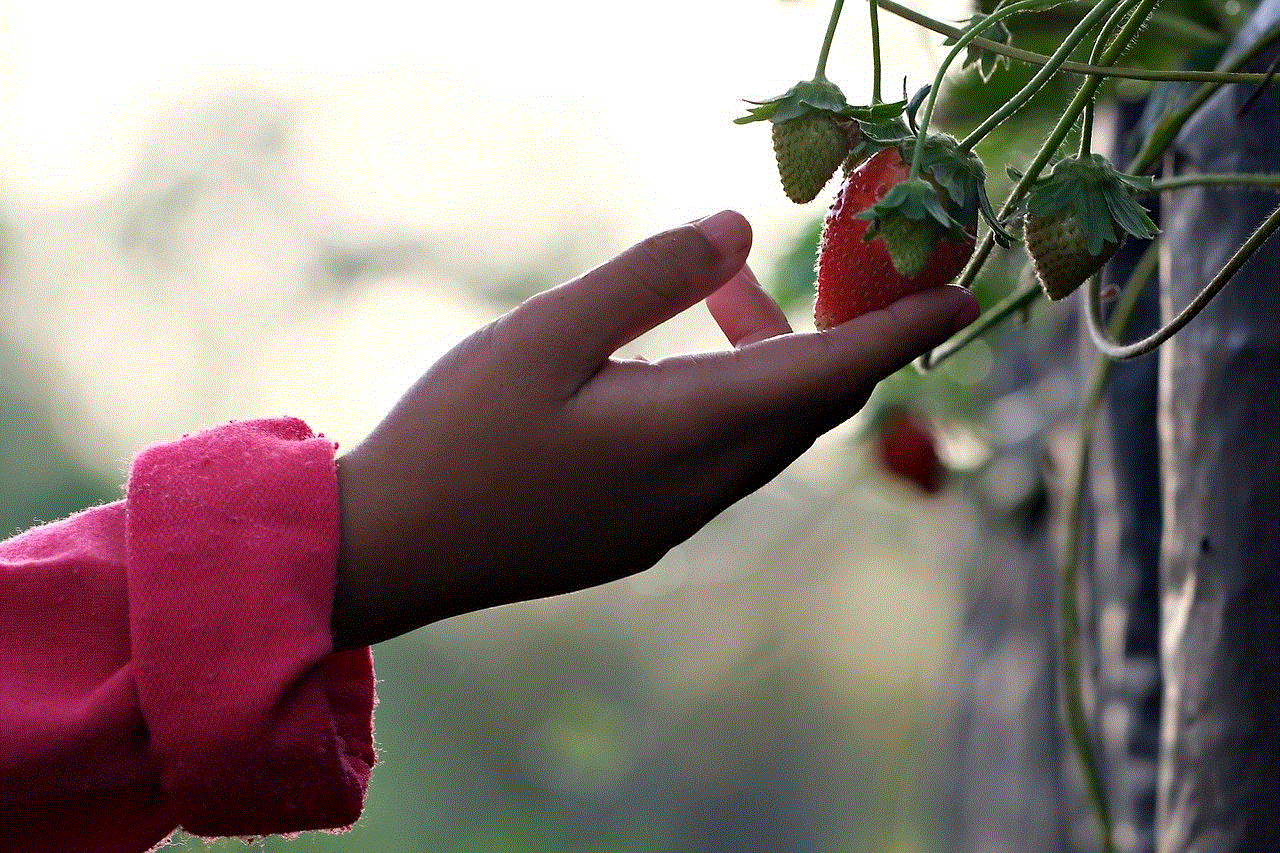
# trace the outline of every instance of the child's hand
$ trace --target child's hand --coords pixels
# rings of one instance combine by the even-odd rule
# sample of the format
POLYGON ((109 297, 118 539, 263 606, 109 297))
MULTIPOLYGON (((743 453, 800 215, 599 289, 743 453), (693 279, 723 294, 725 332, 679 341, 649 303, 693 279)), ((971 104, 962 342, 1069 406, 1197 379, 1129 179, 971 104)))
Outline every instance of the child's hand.
POLYGON ((339 459, 344 534, 333 625, 339 649, 378 642, 438 619, 489 606, 576 590, 644 570, 725 508, 776 476, 821 434, 857 412, 876 382, 975 319, 978 305, 967 291, 949 286, 922 292, 824 333, 792 334, 784 316, 745 265, 751 241, 750 225, 737 213, 725 212, 647 239, 606 264, 567 284, 539 294, 467 338, 429 369, 366 440, 339 459), (614 351, 703 298, 735 349, 649 361, 612 359, 614 351))

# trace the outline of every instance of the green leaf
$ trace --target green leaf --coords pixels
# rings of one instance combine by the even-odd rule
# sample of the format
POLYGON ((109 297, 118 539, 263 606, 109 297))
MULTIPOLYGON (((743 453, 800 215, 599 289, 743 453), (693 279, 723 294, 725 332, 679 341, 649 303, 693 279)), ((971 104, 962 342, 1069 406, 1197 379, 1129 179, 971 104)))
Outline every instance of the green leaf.
POLYGON ((861 106, 848 106, 839 114, 843 117, 874 124, 882 124, 890 122, 901 115, 907 104, 906 100, 900 101, 861 106))
POLYGON ((812 80, 799 83, 789 93, 792 98, 816 109, 839 113, 848 106, 845 96, 836 85, 827 81, 820 81, 812 80))
POLYGON ((1001 222, 993 209, 985 187, 985 182, 980 182, 978 186, 978 195, 979 209, 992 231, 993 238, 1003 248, 1009 248, 1017 241, 1016 237, 1007 230, 1001 222))
POLYGON ((917 111, 922 104, 932 88, 932 85, 926 85, 916 92, 910 99, 906 108, 906 113, 909 125, 912 133, 918 135, 919 131, 916 118, 917 111))
POLYGON ((831 82, 810 80, 798 83, 782 95, 763 101, 744 100, 754 106, 748 109, 747 115, 734 119, 735 124, 745 124, 757 121, 786 122, 812 112, 828 113, 844 119, 882 123, 888 122, 899 116, 906 105, 905 101, 858 106, 850 106, 839 88, 831 82))
POLYGON ((1106 184, 1104 188, 1105 201, 1117 225, 1127 233, 1139 239, 1152 239, 1158 234, 1159 230, 1145 209, 1121 184, 1106 184))
MULTIPOLYGON (((953 216, 966 223, 979 214, 979 186, 985 182, 985 170, 980 159, 971 152, 962 152, 952 137, 940 134, 930 134, 922 141, 916 143, 922 146, 921 169, 931 175, 946 192, 953 206, 953 216)), ((914 146, 909 146, 909 152, 903 156, 909 160, 914 146)))
POLYGON ((814 110, 811 106, 797 99, 784 99, 777 107, 770 119, 774 124, 780 124, 800 117, 814 110))
MULTIPOLYGON (((1010 67, 1009 57, 989 51, 970 42, 961 67, 977 65, 983 82, 989 80, 998 67, 1010 67)), ((978 33, 979 37, 1005 45, 1011 44, 1013 38, 1002 20, 986 24, 978 33)), ((966 21, 960 22, 962 28, 966 33, 977 28, 987 21, 989 16, 981 13, 972 16, 966 21)), ((959 37, 951 37, 944 41, 944 45, 955 45, 959 37)))
POLYGON ((859 125, 862 135, 868 139, 883 146, 894 145, 913 139, 914 135, 900 118, 896 117, 884 122, 873 122, 859 121, 859 125))
POLYGON ((776 111, 780 102, 775 100, 766 102, 753 102, 749 101, 746 103, 759 103, 758 106, 749 109, 747 115, 734 119, 734 124, 743 124, 765 120, 770 120, 776 111))
POLYGON ((1082 209, 1078 207, 1085 232, 1087 248, 1090 255, 1096 256, 1101 255, 1106 244, 1117 241, 1115 226, 1104 197, 1100 190, 1081 193, 1080 199, 1082 209))
POLYGON ((895 215, 914 220, 934 220, 945 229, 962 228, 947 212, 933 186, 921 178, 907 179, 894 186, 877 204, 859 213, 856 218, 872 221, 863 239, 868 241, 875 236, 887 216, 895 215))

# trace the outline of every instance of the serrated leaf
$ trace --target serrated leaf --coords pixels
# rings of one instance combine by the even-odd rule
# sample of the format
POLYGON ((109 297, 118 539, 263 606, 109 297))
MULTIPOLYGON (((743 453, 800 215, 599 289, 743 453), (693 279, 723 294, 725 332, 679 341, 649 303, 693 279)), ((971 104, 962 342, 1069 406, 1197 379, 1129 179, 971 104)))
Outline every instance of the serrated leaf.
POLYGON ((838 114, 842 117, 856 120, 861 123, 882 124, 887 123, 901 115, 907 103, 906 101, 886 102, 869 105, 848 106, 838 114))
POLYGON ((884 145, 895 145, 914 138, 914 135, 900 118, 896 118, 883 122, 859 122, 859 127, 863 136, 872 141, 884 145))
POLYGON ((1046 180, 1033 188, 1028 196, 1028 211, 1038 215, 1050 215, 1068 208, 1078 208, 1077 194, 1074 188, 1061 182, 1046 180))
MULTIPOLYGON (((759 121, 770 120, 776 111, 779 101, 759 102, 759 106, 748 109, 747 115, 737 118, 733 120, 735 124, 744 124, 759 121)), ((749 101, 746 103, 758 103, 749 101)))
POLYGON ((1081 215, 1082 226, 1085 233, 1087 249, 1090 255, 1096 256, 1101 255, 1107 243, 1118 242, 1114 223, 1104 196, 1099 188, 1080 193, 1079 201, 1081 206, 1077 208, 1081 215))
POLYGON ((838 87, 828 81, 820 81, 812 80, 797 84, 793 91, 792 98, 816 109, 839 113, 848 106, 844 95, 838 87))
POLYGON ((980 160, 973 154, 959 150, 954 140, 949 137, 940 135, 930 135, 922 142, 921 169, 929 173, 946 191, 956 209, 960 212, 960 218, 966 221, 977 215, 979 206, 979 185, 985 181, 985 171, 980 160))
MULTIPOLYGON (((1010 57, 995 53, 970 42, 967 48, 962 67, 977 65, 982 79, 987 82, 999 66, 1010 67, 1010 57)), ((999 44, 1008 45, 1013 39, 1003 21, 996 21, 986 25, 978 32, 978 36, 999 44)), ((966 33, 976 28, 990 17, 985 14, 977 13, 961 24, 962 28, 966 33)), ((944 41, 944 45, 955 45, 959 37, 950 37, 944 41)))
POLYGON ((757 105, 733 122, 741 124, 765 120, 780 123, 794 119, 814 110, 842 114, 848 107, 845 97, 836 85, 827 81, 808 80, 797 83, 782 95, 763 101, 746 100, 746 103, 757 105))
POLYGON ((856 218, 873 221, 864 238, 869 240, 887 215, 896 215, 915 220, 933 219, 940 225, 949 230, 955 227, 962 227, 947 212, 933 187, 922 179, 907 179, 893 187, 877 204, 859 213, 856 218))
POLYGON ((797 99, 788 99, 781 102, 770 119, 775 124, 780 124, 800 117, 812 111, 811 106, 797 99))
POLYGON ((1127 191, 1121 185, 1107 183, 1104 187, 1105 200, 1116 224, 1127 233, 1139 239, 1152 239, 1159 233, 1159 229, 1151 219, 1145 208, 1127 191))

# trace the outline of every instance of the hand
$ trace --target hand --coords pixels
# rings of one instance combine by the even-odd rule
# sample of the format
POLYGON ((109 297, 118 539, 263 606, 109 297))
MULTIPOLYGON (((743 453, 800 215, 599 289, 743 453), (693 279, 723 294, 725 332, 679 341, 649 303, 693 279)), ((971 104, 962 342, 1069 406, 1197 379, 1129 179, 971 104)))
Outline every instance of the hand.
POLYGON ((582 589, 645 569, 735 501, 770 481, 819 437, 863 406, 875 383, 974 320, 978 307, 969 292, 950 286, 925 291, 823 333, 795 333, 746 265, 752 230, 740 215, 727 211, 646 239, 591 273, 535 296, 467 338, 427 371, 365 441, 338 459, 343 537, 333 624, 338 649, 376 643, 441 618, 504 603, 582 589), (734 349, 650 361, 612 358, 615 351, 703 298, 734 349))

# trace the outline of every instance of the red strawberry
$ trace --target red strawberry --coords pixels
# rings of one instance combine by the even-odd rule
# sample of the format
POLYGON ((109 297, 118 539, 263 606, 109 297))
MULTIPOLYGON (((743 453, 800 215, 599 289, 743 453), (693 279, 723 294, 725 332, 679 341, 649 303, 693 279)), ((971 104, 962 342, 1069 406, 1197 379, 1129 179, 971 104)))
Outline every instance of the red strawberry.
POLYGON ((882 469, 893 476, 914 485, 924 495, 933 495, 940 491, 944 480, 945 470, 938 456, 932 431, 924 417, 905 409, 896 409, 887 415, 876 435, 875 445, 876 459, 882 469))
MULTIPOLYGON (((969 227, 966 237, 957 243, 944 233, 932 246, 927 259, 915 275, 907 276, 897 271, 881 236, 868 241, 863 239, 872 222, 857 217, 879 201, 893 188, 908 178, 910 170, 895 147, 879 151, 848 173, 824 222, 817 265, 817 298, 815 306, 815 321, 818 329, 827 329, 868 312, 885 307, 905 295, 952 281, 962 270, 974 251, 973 227, 969 227)), ((938 189, 940 198, 947 203, 946 193, 938 189)))

